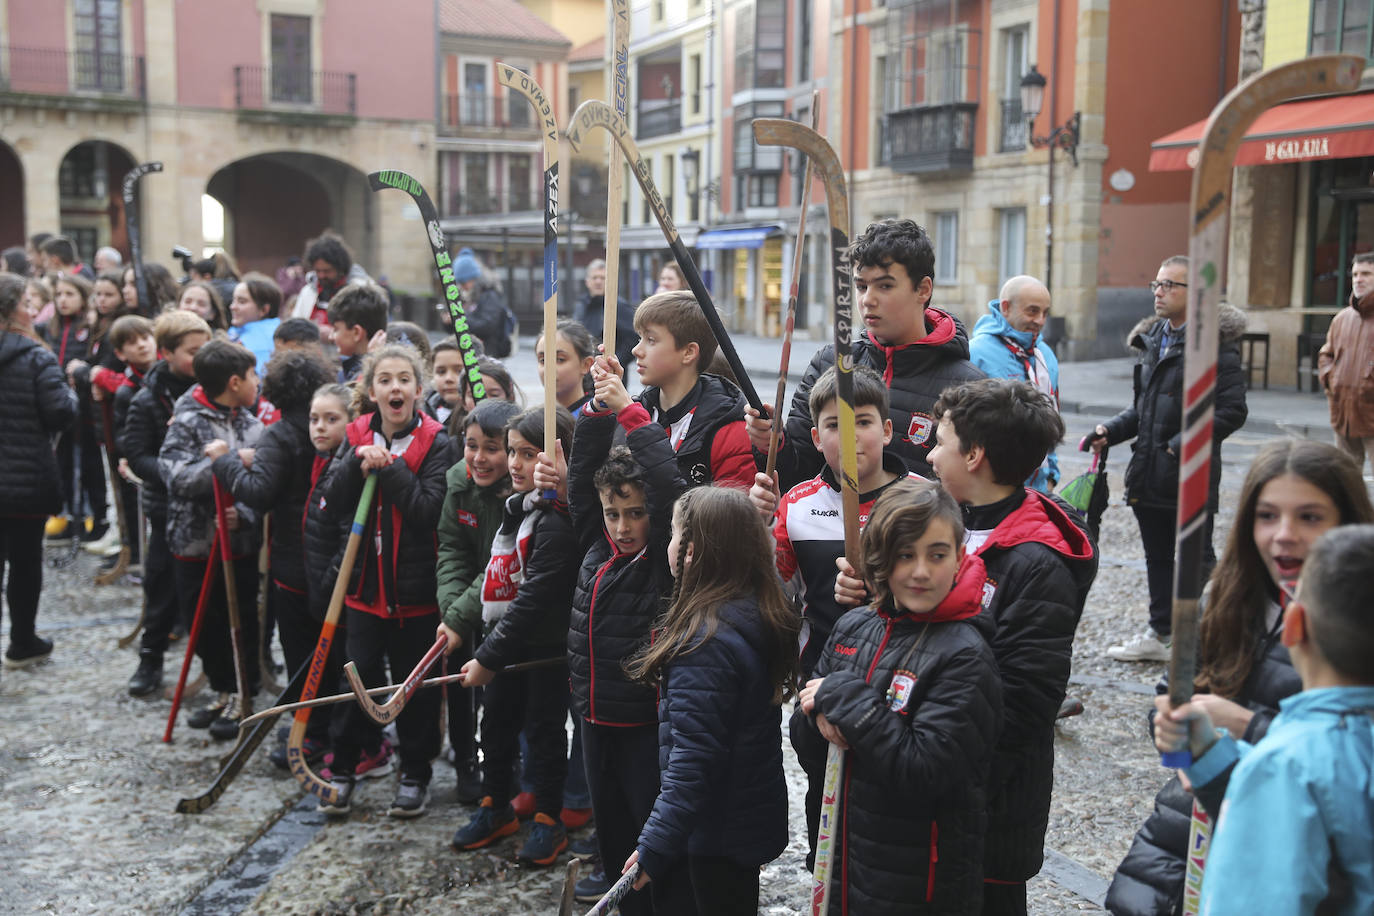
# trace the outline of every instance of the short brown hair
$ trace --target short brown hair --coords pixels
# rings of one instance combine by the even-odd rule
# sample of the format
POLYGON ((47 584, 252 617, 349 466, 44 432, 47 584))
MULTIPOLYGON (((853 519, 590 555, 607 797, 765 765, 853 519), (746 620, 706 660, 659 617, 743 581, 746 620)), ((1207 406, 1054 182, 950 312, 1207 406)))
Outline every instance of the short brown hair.
POLYGON ((1374 684, 1374 623, 1368 614, 1368 598, 1364 588, 1374 567, 1374 525, 1347 525, 1330 529, 1314 543, 1305 561, 1299 585, 1298 598, 1307 611, 1308 633, 1319 652, 1340 675, 1363 684, 1374 684))
POLYGON ((1011 486, 1023 483, 1044 461, 1047 455, 1064 437, 1065 427, 1053 399, 1028 382, 997 378, 986 378, 946 388, 935 404, 934 411, 937 422, 947 417, 959 441, 955 444, 961 454, 967 454, 975 445, 983 448, 997 485, 1011 486))
POLYGON ((1374 252, 1361 252, 1353 255, 1352 264, 1369 264, 1374 263, 1374 252))
POLYGON ((693 293, 689 290, 678 290, 655 294, 644 300, 636 310, 634 318, 634 329, 642 335, 644 328, 651 324, 661 326, 671 334, 676 348, 681 350, 691 343, 697 343, 699 351, 696 367, 699 373, 710 365, 718 346, 714 333, 693 293))
MULTIPOLYGON (((866 406, 874 406, 878 409, 880 420, 888 421, 890 410, 888 390, 877 372, 866 366, 856 366, 853 371, 853 405, 855 409, 866 406)), ((836 370, 832 365, 817 379, 809 393, 808 404, 813 425, 817 425, 821 411, 838 397, 838 378, 836 370)))
POLYGON ((153 323, 141 316, 129 314, 116 319, 111 326, 108 336, 109 343, 114 351, 118 351, 139 338, 155 336, 153 323))
POLYGON ((282 301, 282 290, 275 280, 259 272, 251 271, 241 277, 239 282, 244 284, 250 298, 258 308, 267 310, 267 317, 275 317, 279 315, 282 301))
POLYGON ((178 348, 187 336, 198 333, 206 335, 207 341, 214 335, 210 326, 203 318, 193 312, 179 309, 171 309, 159 315, 152 327, 156 345, 162 353, 170 353, 178 348))
POLYGON ((954 548, 962 545, 965 533, 961 510, 952 496, 936 482, 906 478, 898 481, 886 489, 876 502, 861 537, 858 571, 874 590, 875 604, 891 603, 892 595, 889 580, 901 548, 914 543, 924 536, 931 522, 942 519, 950 524, 954 548))

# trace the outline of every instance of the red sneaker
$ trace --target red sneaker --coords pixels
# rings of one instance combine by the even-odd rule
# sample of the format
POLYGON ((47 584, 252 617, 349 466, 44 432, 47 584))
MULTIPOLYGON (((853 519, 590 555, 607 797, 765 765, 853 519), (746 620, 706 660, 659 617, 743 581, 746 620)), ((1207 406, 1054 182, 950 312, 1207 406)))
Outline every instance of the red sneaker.
POLYGON ((533 793, 527 792, 520 792, 511 802, 512 807, 517 818, 524 820, 529 818, 534 815, 535 809, 535 799, 533 793))
POLYGON ((593 812, 591 808, 572 808, 564 807, 560 814, 560 819, 566 829, 572 831, 582 828, 591 820, 593 812))

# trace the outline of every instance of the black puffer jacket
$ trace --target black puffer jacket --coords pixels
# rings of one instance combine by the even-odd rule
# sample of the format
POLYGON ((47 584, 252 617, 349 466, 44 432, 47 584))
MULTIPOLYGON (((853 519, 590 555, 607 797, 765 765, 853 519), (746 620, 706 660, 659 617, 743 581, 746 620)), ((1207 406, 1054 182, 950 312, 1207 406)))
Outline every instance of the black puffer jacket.
POLYGON ((311 486, 311 473, 315 450, 310 440, 308 412, 302 411, 283 414, 279 420, 265 429, 257 445, 251 469, 244 467, 237 453, 232 451, 216 459, 212 465, 213 472, 230 490, 236 499, 261 513, 273 512, 270 528, 270 574, 273 580, 291 591, 303 593, 307 590, 302 526, 305 500, 311 486))
POLYGON ((743 421, 746 402, 739 388, 727 379, 711 374, 701 374, 691 392, 667 412, 659 408, 660 389, 653 386, 646 387, 636 398, 654 422, 678 431, 685 422, 687 431, 678 439, 675 451, 680 474, 688 486, 715 483, 747 489, 752 484, 755 471, 752 452, 743 421))
MULTIPOLYGON (((1175 776, 1169 780, 1156 796, 1154 810, 1135 837, 1128 852, 1115 873, 1106 898, 1106 909, 1117 916, 1164 916, 1181 913, 1193 796, 1175 776)), ((1240 694, 1232 699, 1255 713, 1243 735, 1235 736, 1253 744, 1263 738, 1278 711, 1280 701, 1301 691, 1301 678, 1292 665, 1288 650, 1281 643, 1277 626, 1255 645, 1256 662, 1240 694)), ((1158 694, 1168 693, 1167 672, 1156 688, 1158 694)), ((1228 778, 1217 780, 1219 792, 1224 792, 1228 778)), ((1152 732, 1154 711, 1151 706, 1149 717, 1152 732)), ((1269 608, 1270 617, 1277 613, 1277 607, 1269 608)))
MULTIPOLYGON (((978 556, 968 555, 950 594, 934 611, 921 617, 874 606, 849 611, 838 620, 814 674, 824 678, 813 708, 842 732, 848 744, 835 839, 830 914, 889 914, 979 914, 982 905, 984 840, 987 820, 985 781, 1002 717, 1002 688, 994 658, 984 636, 991 630, 981 609, 986 573, 978 556)), ((813 721, 798 708, 792 718, 792 742, 808 772, 823 774, 828 746, 813 721)))
POLYGON ((787 845, 787 791, 783 773, 779 708, 771 702, 773 690, 767 679, 770 660, 756 602, 751 599, 737 599, 721 607, 719 625, 713 636, 674 660, 664 671, 659 712, 660 791, 637 843, 640 864, 651 878, 661 877, 688 855, 727 857, 744 866, 761 865, 776 858, 787 845))
MULTIPOLYGON (((1160 347, 1168 321, 1162 318, 1141 321, 1127 339, 1139 357, 1134 372, 1134 404, 1105 423, 1109 446, 1134 438, 1131 458, 1126 470, 1124 482, 1128 503, 1167 509, 1177 504, 1183 399, 1185 332, 1174 337, 1163 354, 1160 347)), ((1245 377, 1238 343, 1247 323, 1243 311, 1223 304, 1218 314, 1219 353, 1217 365, 1209 505, 1215 512, 1221 471, 1220 450, 1222 441, 1242 426, 1247 418, 1245 377)))
POLYGON ((42 517, 61 511, 62 501, 59 472, 53 449, 53 435, 71 428, 76 410, 76 397, 52 353, 36 340, 14 332, 0 332, 0 406, 0 427, 4 432, 0 445, 0 513, 12 517, 42 517))
POLYGON ((328 477, 338 464, 333 456, 315 453, 312 460, 302 522, 303 555, 306 575, 306 588, 309 613, 318 621, 323 622, 338 574, 338 566, 345 548, 355 506, 342 512, 336 511, 328 502, 328 477))
POLYGON ((508 313, 504 296, 495 285, 479 281, 475 293, 465 305, 465 313, 470 331, 481 340, 484 354, 496 358, 506 358, 511 352, 510 336, 506 330, 508 313))
POLYGON ((654 689, 629 679, 622 665, 648 642, 652 625, 662 609, 662 598, 671 592, 673 580, 667 557, 673 503, 683 489, 673 451, 661 426, 649 422, 642 406, 632 405, 622 412, 619 424, 615 415, 583 413, 577 423, 568 478, 570 510, 581 550, 585 552, 572 605, 567 643, 574 711, 596 724, 638 725, 656 722, 654 689), (648 543, 634 555, 619 552, 604 527, 599 495, 594 485, 594 474, 606 460, 618 425, 631 425, 637 416, 644 419, 628 431, 627 442, 643 472, 650 529, 648 543))
MULTIPOLYGON (((881 375, 890 392, 890 414, 895 434, 887 449, 900 457, 908 469, 926 478, 934 477, 926 457, 935 444, 934 404, 945 388, 986 376, 969 361, 968 337, 963 326, 954 316, 930 306, 925 311, 927 336, 917 343, 897 348, 880 345, 865 333, 851 344, 854 365, 870 367, 881 375)), ((786 447, 778 449, 777 467, 783 491, 818 474, 825 462, 810 440, 813 423, 808 404, 811 388, 822 373, 835 364, 833 343, 816 352, 795 392, 786 425, 786 447)), ((754 452, 758 469, 764 468, 765 454, 754 452)))
POLYGON ((172 372, 166 362, 158 362, 144 376, 142 386, 131 398, 124 423, 119 426, 116 442, 135 475, 142 480, 141 498, 144 514, 150 517, 165 518, 167 511, 167 489, 159 468, 158 457, 176 401, 195 384, 194 379, 181 377, 172 372))

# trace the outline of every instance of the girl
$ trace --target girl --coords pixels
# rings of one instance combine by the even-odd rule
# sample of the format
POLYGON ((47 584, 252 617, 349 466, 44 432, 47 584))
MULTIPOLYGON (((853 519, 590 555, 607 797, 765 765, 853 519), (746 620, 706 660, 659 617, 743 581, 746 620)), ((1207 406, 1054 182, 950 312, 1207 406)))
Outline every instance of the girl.
MULTIPOLYGON (((230 307, 232 326, 228 336, 246 346, 257 358, 257 371, 263 375, 274 350, 273 334, 280 323, 279 313, 282 302, 281 291, 274 280, 258 272, 249 272, 235 286, 230 307)), ((313 390, 315 386, 311 386, 302 396, 313 390)), ((275 402, 269 395, 263 394, 270 401, 275 402)))
POLYGON ((194 312, 204 319, 216 331, 226 330, 229 325, 222 299, 216 288, 206 281, 189 281, 182 289, 177 300, 177 307, 194 312))
POLYGON ((777 857, 787 844, 786 788, 783 775, 778 707, 794 689, 798 624, 772 567, 773 547, 767 528, 742 491, 698 486, 677 500, 666 555, 676 580, 675 593, 650 646, 628 666, 629 674, 659 687, 659 753, 661 789, 624 870, 638 862, 642 870, 636 886, 651 882, 655 907, 668 907, 667 895, 689 890, 700 912, 717 914, 756 913, 758 904, 759 866, 777 857))
POLYGON ((31 324, 36 328, 45 328, 55 313, 54 298, 52 289, 45 279, 35 277, 27 279, 25 288, 24 303, 32 317, 31 324))
MULTIPOLYGON (((326 501, 341 522, 358 502, 365 474, 378 474, 375 502, 351 576, 346 600, 347 654, 368 686, 384 685, 388 660, 392 679, 404 679, 430 646, 439 621, 435 575, 436 557, 434 536, 444 496, 450 444, 440 425, 418 409, 425 379, 423 361, 412 347, 388 344, 367 356, 360 377, 364 400, 362 415, 348 425, 346 442, 324 488, 326 501)), ((401 762, 401 782, 388 814, 408 819, 424 814, 432 761, 440 751, 438 720, 440 694, 432 691, 418 691, 396 720, 401 762)), ((320 804, 325 813, 346 814, 350 809, 359 755, 368 736, 366 714, 352 705, 341 721, 334 721, 331 780, 340 793, 335 805, 320 804)))
POLYGON ((174 306, 178 298, 177 285, 165 267, 154 262, 144 263, 143 273, 148 292, 148 302, 140 301, 134 268, 130 266, 124 268, 122 276, 122 289, 124 298, 127 303, 136 304, 138 313, 153 319, 165 309, 174 306))
POLYGON ((0 273, 0 389, 7 393, 0 401, 0 425, 6 432, 6 447, 0 451, 0 578, 9 566, 7 601, 10 617, 10 638, 5 657, 5 666, 24 666, 38 661, 52 653, 52 642, 36 635, 35 623, 42 583, 42 548, 45 516, 60 511, 59 469, 50 443, 52 435, 72 427, 77 402, 53 353, 34 336, 22 303, 25 292, 25 280, 16 274, 0 273))
MULTIPOLYGON (((570 411, 575 419, 579 417, 590 396, 592 388, 591 367, 596 357, 596 341, 581 323, 571 319, 560 319, 557 324, 554 381, 556 402, 570 411)), ((534 345, 541 385, 547 385, 545 378, 546 344, 542 333, 534 345)))
MULTIPOLYGON (((510 373, 501 361, 487 356, 480 356, 477 364, 487 398, 511 401, 523 406, 524 402, 523 394, 514 381, 510 373)), ((463 377, 463 402, 466 410, 471 410, 477 403, 469 387, 466 373, 463 377)))
MULTIPOLYGON (((1217 726, 1227 728, 1233 736, 1254 744, 1265 735, 1283 700, 1301 690, 1301 680, 1280 640, 1283 611, 1310 547, 1322 533, 1338 525, 1374 522, 1374 511, 1357 465, 1346 453, 1326 443, 1291 439, 1270 443, 1254 460, 1243 483, 1237 515, 1224 552, 1202 597, 1198 667, 1192 704, 1205 710, 1217 726)), ((1136 836, 1109 889, 1106 908, 1122 916, 1160 916, 1181 911, 1193 800, 1190 788, 1174 776, 1157 795, 1155 809, 1136 836)), ((1157 687, 1157 694, 1167 693, 1167 674, 1157 687)))
POLYGON ((433 352, 431 344, 425 331, 414 323, 403 321, 394 321, 388 323, 386 327, 386 341, 410 346, 417 351, 426 365, 432 365, 433 359, 433 352))

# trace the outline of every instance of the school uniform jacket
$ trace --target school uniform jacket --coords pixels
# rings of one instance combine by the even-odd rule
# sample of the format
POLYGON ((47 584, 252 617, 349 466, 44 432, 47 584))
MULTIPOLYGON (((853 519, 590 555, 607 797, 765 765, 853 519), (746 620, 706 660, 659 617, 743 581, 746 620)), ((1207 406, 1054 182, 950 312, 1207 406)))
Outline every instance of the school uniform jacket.
POLYGON ((335 512, 326 495, 328 477, 337 463, 333 454, 323 454, 316 452, 311 459, 309 482, 301 522, 308 612, 317 621, 323 621, 331 598, 348 532, 346 525, 351 523, 352 515, 345 505, 346 518, 341 517, 343 513, 335 512))
POLYGON ((43 517, 60 511, 62 501, 58 467, 53 450, 53 437, 59 432, 71 429, 76 410, 76 398, 52 353, 35 340, 14 332, 0 332, 0 389, 5 393, 0 399, 0 427, 5 433, 0 439, 0 515, 12 517, 43 517))
POLYGON ((753 484, 755 472, 754 461, 743 419, 746 402, 740 390, 728 380, 711 374, 701 374, 691 392, 678 404, 666 411, 659 408, 659 389, 652 386, 645 388, 637 398, 652 420, 665 428, 676 455, 680 474, 689 487, 709 483, 728 485, 746 490, 753 484))
POLYGON ((167 511, 167 489, 158 462, 158 456, 178 399, 195 384, 194 379, 175 375, 165 361, 159 361, 142 378, 142 386, 131 395, 124 420, 119 426, 116 439, 119 448, 133 471, 143 482, 140 496, 144 512, 149 518, 165 519, 167 511))
POLYGON ((490 555, 492 542, 501 523, 505 498, 511 494, 510 478, 504 474, 489 486, 479 486, 473 479, 464 460, 460 459, 446 474, 447 487, 438 526, 437 594, 439 607, 444 623, 462 635, 467 644, 473 644, 482 627, 482 589, 486 565, 490 555))

